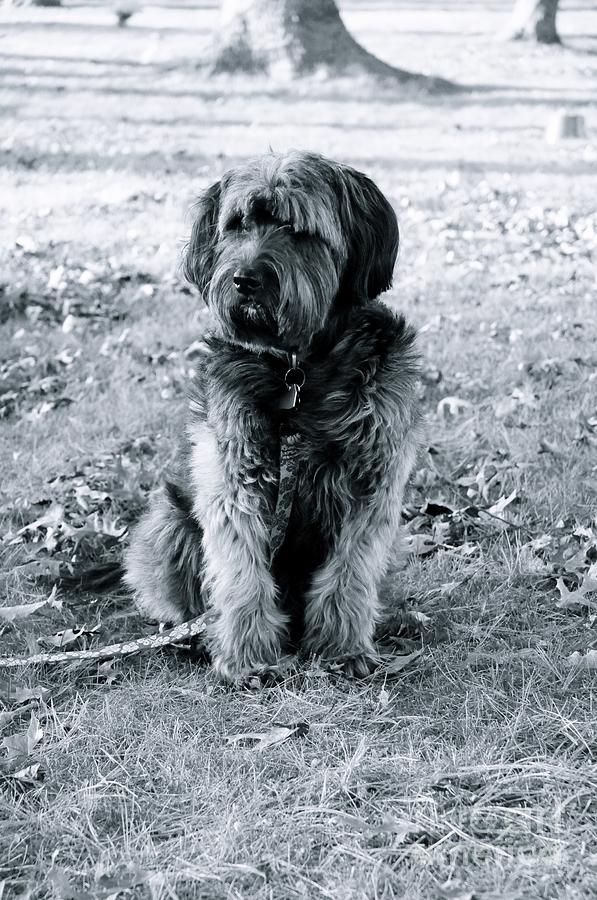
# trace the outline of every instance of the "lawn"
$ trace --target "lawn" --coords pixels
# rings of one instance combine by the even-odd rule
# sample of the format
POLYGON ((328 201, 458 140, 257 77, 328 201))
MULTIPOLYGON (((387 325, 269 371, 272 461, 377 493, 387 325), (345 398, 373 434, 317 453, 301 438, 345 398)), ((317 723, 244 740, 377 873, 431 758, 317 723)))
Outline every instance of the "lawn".
POLYGON ((127 534, 176 449, 195 349, 209 319, 179 271, 193 197, 236 161, 270 147, 315 149, 369 172, 400 213, 402 245, 394 286, 385 299, 418 326, 424 365, 420 394, 427 419, 427 438, 405 500, 407 551, 387 584, 393 624, 384 639, 396 654, 395 670, 355 682, 321 670, 315 659, 278 686, 255 692, 225 690, 189 647, 101 663, 23 668, 0 676, 0 898, 10 898, 197 898, 381 900, 392 898, 584 898, 597 896, 597 755, 595 693, 597 656, 597 335, 595 258, 597 253, 597 14, 581 3, 564 4, 559 23, 565 46, 545 49, 495 41, 510 4, 407 2, 341 4, 347 26, 367 48, 396 65, 452 79, 469 89, 442 97, 419 98, 359 82, 287 84, 208 77, 197 67, 217 16, 214 8, 146 8, 121 30, 107 7, 52 9, 5 7, 0 11, 0 529, 2 540, 0 654, 35 653, 41 646, 98 646, 156 630, 136 616, 125 593, 52 590, 62 567, 121 557, 127 534), (560 108, 586 116, 587 137, 546 143, 544 129, 560 108))

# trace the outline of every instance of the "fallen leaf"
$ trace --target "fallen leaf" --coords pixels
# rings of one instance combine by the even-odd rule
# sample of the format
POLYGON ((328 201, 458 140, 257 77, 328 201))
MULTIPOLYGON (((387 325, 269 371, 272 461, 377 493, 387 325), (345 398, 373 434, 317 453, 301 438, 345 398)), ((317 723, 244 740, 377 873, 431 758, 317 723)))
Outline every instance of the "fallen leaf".
POLYGON ((382 664, 379 670, 385 674, 395 674, 401 671, 414 660, 423 654, 421 649, 409 654, 397 656, 393 655, 384 656, 382 664))
POLYGON ((75 642, 84 636, 90 636, 102 630, 100 625, 89 628, 85 625, 76 627, 63 630, 51 635, 39 637, 37 640, 40 644, 60 649, 75 642))
POLYGON ((530 390, 523 388, 515 388, 510 396, 503 399, 495 403, 494 412, 496 418, 503 419, 509 416, 521 408, 533 409, 537 407, 537 398, 530 390))
POLYGON ((566 453, 558 448, 553 442, 549 442, 545 439, 540 439, 538 453, 547 453, 557 458, 566 458, 566 453))
POLYGON ((420 514, 434 517, 453 514, 454 510, 452 507, 444 504, 440 501, 431 501, 427 500, 420 510, 420 514))
POLYGON ((432 620, 430 616, 418 610, 412 609, 404 609, 401 613, 400 617, 402 625, 409 627, 413 630, 419 632, 427 630, 430 625, 432 620))
POLYGON ((23 683, 11 678, 6 679, 0 679, 0 697, 4 702, 13 703, 22 703, 34 700, 39 700, 46 701, 49 697, 51 693, 50 689, 44 687, 39 685, 32 688, 27 686, 23 683))
POLYGON ((134 869, 131 871, 125 872, 117 876, 110 876, 106 874, 102 874, 97 878, 95 888, 91 895, 95 900, 98 896, 97 889, 108 892, 100 895, 106 900, 110 897, 118 895, 120 892, 133 889, 135 886, 146 883, 151 877, 151 874, 144 870, 140 869, 134 869))
POLYGON ((58 560, 47 558, 37 560, 33 560, 15 567, 11 572, 33 578, 42 578, 46 577, 55 578, 59 578, 63 564, 58 560))
POLYGON ((585 576, 577 588, 573 590, 569 590, 566 586, 563 578, 559 577, 556 582, 560 595, 561 599, 556 602, 557 607, 565 609, 576 606, 592 606, 595 602, 588 599, 586 594, 597 592, 597 581, 585 576))
POLYGON ((7 760, 22 755, 30 755, 37 744, 43 737, 43 731, 34 712, 32 712, 30 722, 26 731, 7 736, 3 740, 0 746, 8 751, 7 760))
POLYGON ((21 781, 30 782, 35 781, 39 779, 41 763, 36 762, 14 772, 10 773, 10 777, 21 781))
POLYGON ((61 523, 64 519, 64 507, 59 504, 53 504, 45 514, 36 520, 22 527, 17 533, 17 537, 31 531, 35 531, 42 527, 54 527, 61 523))
POLYGON ((0 620, 10 623, 27 618, 36 612, 49 609, 62 609, 62 601, 55 599, 57 589, 55 585, 49 597, 44 600, 35 603, 5 607, 0 607, 0 620))
POLYGON ((26 253, 31 254, 35 254, 37 251, 37 245, 32 237, 26 234, 18 235, 15 241, 15 245, 26 253))
POLYGON ((408 552, 418 556, 425 555, 432 552, 439 546, 430 535, 424 534, 414 534, 405 536, 404 541, 405 548, 408 552))
POLYGON ((517 491, 515 488, 507 497, 501 496, 497 502, 487 509, 488 513, 493 516, 501 516, 505 508, 517 499, 517 491))
POLYGON ((337 821, 343 824, 359 831, 366 832, 370 831, 372 826, 365 820, 359 817, 340 812, 335 812, 334 817, 337 821))
POLYGON ((73 887, 65 870, 56 867, 51 870, 47 876, 47 881, 52 887, 56 896, 63 900, 90 900, 94 895, 86 891, 79 891, 73 887))
POLYGON ((472 410, 472 404, 464 399, 453 396, 449 396, 441 399, 437 406, 437 415, 441 418, 447 418, 450 416, 457 416, 468 410, 472 410))
POLYGON ((270 731, 261 733, 255 732, 244 733, 226 736, 227 741, 234 744, 243 741, 255 741, 257 742, 252 749, 259 751, 267 749, 274 745, 282 743, 300 731, 300 724, 289 726, 274 726, 270 731))
POLYGON ((20 716, 25 712, 30 710, 33 705, 31 702, 24 705, 8 711, 0 711, 0 730, 2 730, 12 721, 20 716))
POLYGON ((503 419, 510 415, 518 409, 519 405, 516 399, 509 397, 496 402, 494 409, 494 414, 497 419, 503 419))
POLYGON ((590 649, 584 655, 578 651, 573 652, 567 659, 568 664, 572 667, 593 670, 597 670, 597 649, 590 649))

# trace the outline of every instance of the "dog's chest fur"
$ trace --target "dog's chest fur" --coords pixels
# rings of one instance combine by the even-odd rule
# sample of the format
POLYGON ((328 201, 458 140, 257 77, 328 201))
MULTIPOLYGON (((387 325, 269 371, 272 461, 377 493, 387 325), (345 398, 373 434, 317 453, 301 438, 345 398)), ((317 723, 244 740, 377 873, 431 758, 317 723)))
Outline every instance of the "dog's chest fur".
MULTIPOLYGON (((336 518, 346 514, 346 503, 365 503, 379 486, 379 480, 388 469, 388 451, 392 452, 393 421, 401 408, 400 394, 404 393, 404 408, 412 388, 412 333, 403 320, 379 302, 336 318, 321 336, 315 339, 305 360, 298 360, 306 375, 297 409, 286 412, 278 407, 286 390, 284 377, 289 365, 284 358, 268 353, 257 353, 213 336, 206 338, 205 352, 200 359, 191 406, 196 434, 206 434, 220 460, 221 477, 247 491, 258 493, 265 517, 273 511, 277 490, 279 459, 279 428, 284 421, 299 433, 301 460, 297 507, 303 519, 330 531, 336 518), (354 451, 361 443, 363 454, 354 451)), ((200 465, 201 453, 195 453, 195 465, 200 465)))
POLYGON ((359 512, 394 478, 390 459, 400 457, 397 435, 403 431, 400 409, 409 410, 414 378, 413 333, 402 320, 379 302, 337 319, 313 344, 305 360, 298 360, 306 375, 298 408, 282 412, 278 404, 286 389, 284 379, 289 364, 282 356, 245 349, 214 336, 207 337, 199 364, 191 403, 190 448, 186 455, 187 472, 178 483, 201 526, 208 503, 231 503, 250 515, 260 515, 268 529, 271 525, 278 490, 280 425, 288 424, 299 433, 300 462, 297 484, 285 538, 272 567, 284 606, 291 612, 292 632, 301 634, 302 600, 312 573, 325 562, 341 523, 359 512))

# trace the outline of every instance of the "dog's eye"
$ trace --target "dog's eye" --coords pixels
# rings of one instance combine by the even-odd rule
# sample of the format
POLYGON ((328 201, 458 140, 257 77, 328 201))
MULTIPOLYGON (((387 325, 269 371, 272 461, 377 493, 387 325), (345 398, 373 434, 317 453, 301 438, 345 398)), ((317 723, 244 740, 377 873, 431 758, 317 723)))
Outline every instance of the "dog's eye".
POLYGON ((226 231, 240 231, 245 230, 245 226, 241 215, 236 215, 229 219, 226 225, 226 231))

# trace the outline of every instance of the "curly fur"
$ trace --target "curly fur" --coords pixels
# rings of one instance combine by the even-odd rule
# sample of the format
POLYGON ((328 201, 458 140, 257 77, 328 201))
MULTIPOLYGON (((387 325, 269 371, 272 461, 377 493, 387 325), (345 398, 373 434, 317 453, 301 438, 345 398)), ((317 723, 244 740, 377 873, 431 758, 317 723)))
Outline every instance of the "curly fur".
POLYGON ((374 631, 380 616, 378 590, 398 541, 402 494, 413 464, 419 440, 419 420, 415 388, 418 362, 412 329, 376 297, 390 285, 398 246, 398 226, 391 206, 371 180, 359 172, 312 154, 293 153, 285 155, 269 154, 229 172, 200 198, 186 258, 186 273, 212 309, 217 328, 204 339, 189 407, 186 439, 177 473, 157 496, 135 533, 127 560, 127 578, 142 610, 160 619, 185 622, 206 607, 210 612, 210 650, 216 669, 224 680, 234 681, 275 665, 284 654, 298 650, 340 660, 348 672, 364 675, 375 661, 374 631), (296 495, 284 542, 272 563, 269 553, 269 534, 277 496, 280 425, 289 418, 300 435, 301 460, 296 495), (278 408, 290 351, 296 351, 306 378, 299 407, 289 413, 278 408), (249 269, 259 286, 250 297, 240 295, 233 278, 240 268, 249 269))

